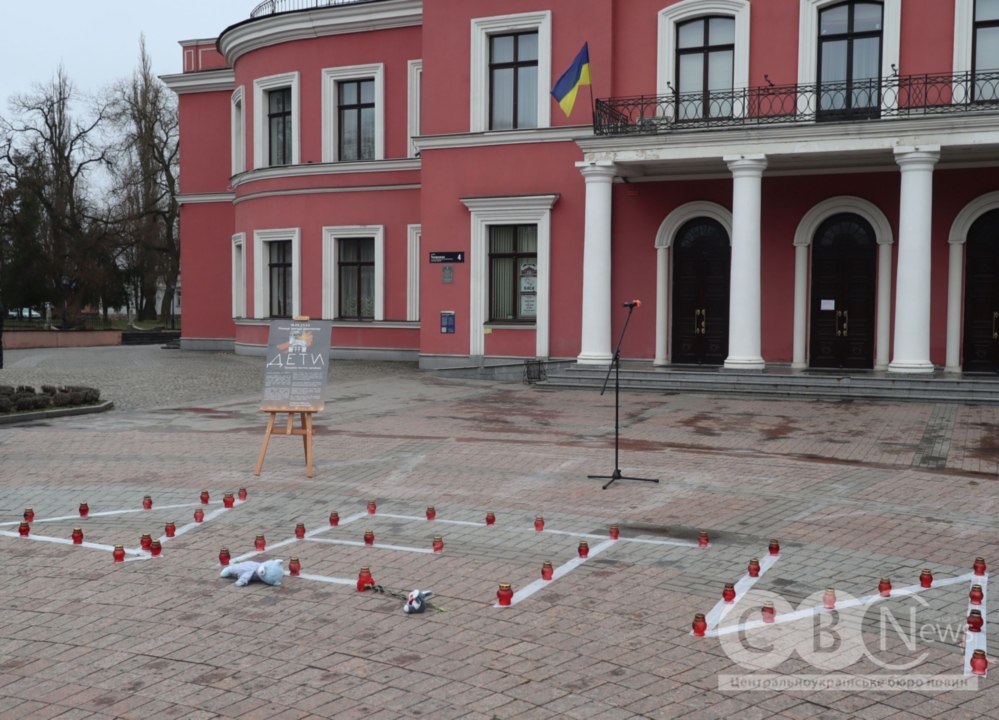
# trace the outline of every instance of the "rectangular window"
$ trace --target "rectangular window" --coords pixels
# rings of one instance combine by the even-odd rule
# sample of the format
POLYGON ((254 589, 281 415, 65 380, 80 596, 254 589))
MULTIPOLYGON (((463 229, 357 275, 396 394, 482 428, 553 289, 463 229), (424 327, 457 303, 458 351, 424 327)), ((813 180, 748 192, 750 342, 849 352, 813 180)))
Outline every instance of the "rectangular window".
POLYGON ((375 79, 338 82, 339 135, 339 160, 371 160, 375 158, 375 79))
POLYGON ((713 117, 730 117, 733 113, 732 96, 734 77, 735 39, 735 20, 730 17, 711 17, 686 22, 677 26, 676 74, 677 106, 676 116, 678 120, 693 121, 713 117))
POLYGON ((374 319, 375 311, 375 238, 342 238, 338 240, 339 306, 338 318, 353 320, 374 319))
POLYGON ((270 317, 291 317, 292 305, 292 241, 272 241, 267 243, 269 256, 270 317))
POLYGON ((240 234, 233 237, 232 266, 232 317, 237 318, 245 317, 245 281, 244 234, 240 234))
POLYGON ((231 102, 231 153, 232 157, 231 172, 233 176, 243 173, 245 169, 246 146, 245 141, 245 119, 243 107, 243 86, 234 91, 231 102))
POLYGON ((502 130, 532 128, 538 127, 538 32, 521 33, 490 36, 489 75, 490 97, 490 130, 502 130))
POLYGON ((512 225, 508 226, 490 226, 489 231, 489 251, 490 305, 489 320, 496 322, 535 322, 537 315, 537 289, 538 277, 537 254, 537 225, 512 225))
POLYGON ((282 88, 267 92, 268 104, 268 132, 269 166, 275 166, 292 164, 292 113, 291 88, 282 88))
POLYGON ((973 51, 974 98, 978 102, 995 102, 999 97, 999 0, 975 0, 973 51))

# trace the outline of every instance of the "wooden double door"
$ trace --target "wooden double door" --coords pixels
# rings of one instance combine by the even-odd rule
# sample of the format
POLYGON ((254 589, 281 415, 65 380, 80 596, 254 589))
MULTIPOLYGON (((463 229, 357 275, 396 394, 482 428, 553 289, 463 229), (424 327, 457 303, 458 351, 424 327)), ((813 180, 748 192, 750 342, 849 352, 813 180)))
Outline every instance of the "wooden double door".
POLYGON ((963 370, 970 372, 999 372, 999 209, 982 215, 971 227, 966 242, 963 370))
POLYGON ((684 225, 677 234, 673 247, 672 364, 722 365, 728 355, 729 317, 729 292, 731 249, 728 233, 720 223, 710 218, 697 218, 684 225))
POLYGON ((812 243, 811 311, 810 336, 810 366, 815 368, 870 369, 874 366, 876 291, 877 239, 871 224, 858 215, 846 213, 830 217, 818 229, 812 243))

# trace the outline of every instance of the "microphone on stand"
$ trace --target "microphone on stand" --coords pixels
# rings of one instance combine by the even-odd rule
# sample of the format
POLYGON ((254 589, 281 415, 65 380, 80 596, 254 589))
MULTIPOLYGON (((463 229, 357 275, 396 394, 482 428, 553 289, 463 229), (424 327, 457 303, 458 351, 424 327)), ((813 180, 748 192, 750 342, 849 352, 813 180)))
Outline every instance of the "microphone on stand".
POLYGON ((641 300, 634 300, 622 303, 622 307, 629 308, 641 307, 641 300))

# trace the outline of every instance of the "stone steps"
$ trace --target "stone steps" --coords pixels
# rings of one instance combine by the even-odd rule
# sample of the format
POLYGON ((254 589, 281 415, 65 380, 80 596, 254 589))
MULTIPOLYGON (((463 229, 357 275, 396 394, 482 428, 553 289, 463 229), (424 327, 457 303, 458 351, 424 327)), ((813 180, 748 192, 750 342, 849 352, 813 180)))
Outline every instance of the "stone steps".
MULTIPOLYGON (((949 402, 999 404, 999 377, 993 379, 989 376, 905 378, 872 375, 763 373, 751 373, 621 368, 621 389, 645 392, 689 392, 835 400, 848 399, 875 399, 929 402, 949 402)), ((600 389, 607 371, 596 366, 573 365, 565 369, 550 371, 548 381, 538 385, 550 388, 583 388, 600 389)))

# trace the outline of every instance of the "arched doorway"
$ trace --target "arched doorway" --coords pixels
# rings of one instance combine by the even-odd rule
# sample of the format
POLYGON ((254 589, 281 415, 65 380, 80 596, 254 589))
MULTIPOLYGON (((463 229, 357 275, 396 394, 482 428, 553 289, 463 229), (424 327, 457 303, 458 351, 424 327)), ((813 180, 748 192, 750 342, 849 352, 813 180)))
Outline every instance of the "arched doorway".
POLYGON ((830 217, 818 228, 812 243, 811 313, 810 334, 810 366, 816 368, 871 369, 874 365, 875 312, 877 253, 877 241, 874 229, 866 219, 854 213, 841 213, 830 217))
POLYGON ((713 218, 701 217, 689 221, 680 228, 673 244, 673 265, 672 362, 676 364, 722 365, 728 354, 729 283, 731 250, 729 236, 723 225, 713 218))
POLYGON ((963 371, 996 372, 999 368, 999 297, 999 210, 992 210, 984 214, 973 223, 967 235, 965 282, 964 325, 964 354, 963 371))

